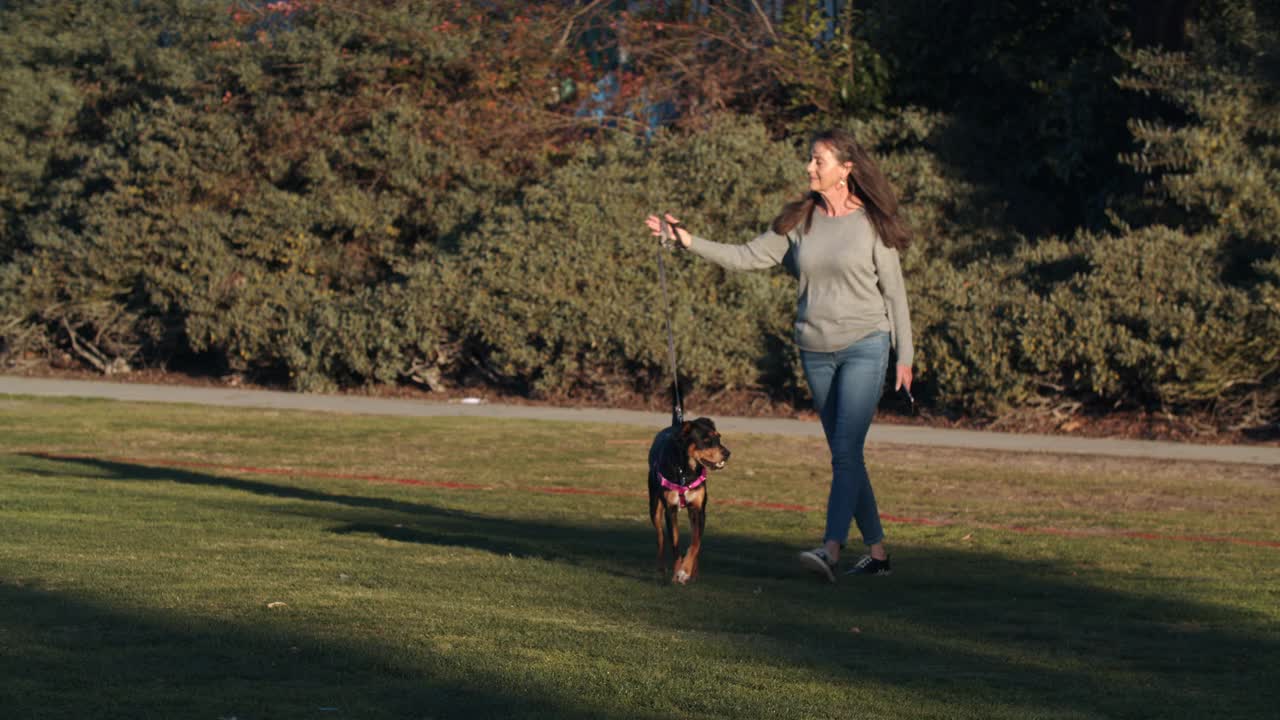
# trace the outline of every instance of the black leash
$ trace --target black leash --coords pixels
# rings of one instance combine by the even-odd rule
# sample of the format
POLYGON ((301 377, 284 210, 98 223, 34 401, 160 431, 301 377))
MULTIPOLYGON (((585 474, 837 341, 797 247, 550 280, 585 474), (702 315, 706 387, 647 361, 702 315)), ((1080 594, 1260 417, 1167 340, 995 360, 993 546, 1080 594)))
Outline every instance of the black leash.
POLYGON ((673 390, 673 427, 680 427, 683 422, 683 405, 678 386, 678 374, 674 341, 672 327, 671 306, 668 294, 663 258, 664 251, 674 242, 678 242, 676 235, 676 230, 681 225, 668 223, 664 212, 660 219, 660 244, 657 257, 658 271, 665 309, 669 361, 671 366, 673 390))

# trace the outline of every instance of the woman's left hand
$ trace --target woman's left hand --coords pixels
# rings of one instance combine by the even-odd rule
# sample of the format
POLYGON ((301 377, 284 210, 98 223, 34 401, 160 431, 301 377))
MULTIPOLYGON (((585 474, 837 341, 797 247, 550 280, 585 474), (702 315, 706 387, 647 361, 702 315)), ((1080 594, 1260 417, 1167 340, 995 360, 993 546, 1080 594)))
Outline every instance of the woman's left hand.
POLYGON ((905 387, 908 392, 910 392, 913 376, 912 370, 911 366, 898 365, 896 368, 896 379, 895 392, 905 387))

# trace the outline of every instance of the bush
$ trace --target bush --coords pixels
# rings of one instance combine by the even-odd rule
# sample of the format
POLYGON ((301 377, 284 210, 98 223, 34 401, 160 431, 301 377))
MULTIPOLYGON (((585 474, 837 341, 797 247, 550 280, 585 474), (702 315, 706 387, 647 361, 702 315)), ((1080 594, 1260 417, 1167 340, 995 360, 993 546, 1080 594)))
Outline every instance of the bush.
POLYGON ((18 137, 0 147, 0 157, 26 160, 0 169, 0 259, 13 260, 0 279, 0 351, 10 357, 60 347, 99 368, 168 363, 196 352, 232 370, 290 378, 300 388, 393 380, 429 358, 432 372, 449 363, 447 317, 435 310, 450 296, 421 284, 449 275, 447 255, 474 223, 557 152, 552 142, 568 137, 558 99, 540 92, 573 70, 573 58, 549 59, 558 11, 508 18, 516 36, 488 30, 483 14, 449 19, 444 5, 392 3, 377 7, 337 1, 312 3, 232 4, 228 10, 198 3, 113 2, 0 10, 6 27, 33 28, 32 33, 5 37, 11 51, 0 65, 16 114, 1 118, 18 137), (499 105, 518 115, 520 132, 497 133, 499 105), (509 61, 524 73, 496 72, 494 66, 509 61))
POLYGON ((1228 424, 1280 426, 1280 259, 1280 201, 1275 190, 1280 181, 1280 70, 1273 53, 1280 40, 1280 12, 1273 3, 1214 2, 1206 3, 1189 53, 1141 51, 1129 54, 1133 72, 1120 80, 1124 86, 1175 107, 1182 115, 1177 120, 1134 120, 1130 126, 1140 147, 1125 160, 1149 178, 1148 193, 1123 207, 1130 223, 1169 227, 1176 240, 1166 250, 1177 253, 1190 246, 1184 270, 1203 285, 1219 288, 1211 297, 1214 320, 1178 339, 1184 346, 1168 376, 1161 379, 1161 393, 1169 403, 1212 407, 1228 424))
POLYGON ((1212 271, 1217 250, 1214 238, 1188 235, 1168 228, 1153 227, 1118 237, 1080 235, 1074 247, 1043 247, 1027 254, 1031 270, 1054 262, 1081 266, 1083 271, 1056 285, 1024 315, 1019 340, 1031 371, 1072 397, 1095 396, 1105 402, 1172 408, 1219 395, 1222 386, 1209 395, 1198 395, 1195 389, 1237 364, 1223 361, 1248 347, 1256 329, 1240 321, 1250 316, 1248 295, 1221 282, 1212 271))
MULTIPOLYGON (((707 132, 694 137, 660 136, 648 150, 628 138, 585 150, 543 183, 527 188, 518 202, 499 209, 464 241, 461 261, 472 291, 464 303, 464 323, 484 347, 496 375, 536 394, 590 392, 607 396, 611 385, 649 392, 667 382, 664 308, 656 268, 657 244, 642 223, 646 214, 670 209, 699 234, 722 241, 745 241, 764 229, 784 197, 794 193, 797 158, 788 146, 770 142, 760 124, 724 117, 707 132)), ((787 283, 776 275, 729 273, 685 256, 668 255, 665 260, 681 374, 707 388, 755 386, 762 371, 760 364, 790 331, 787 283)), ((780 377, 792 374, 790 360, 772 360, 766 371, 780 377)))
MULTIPOLYGON (((1154 102, 1130 126, 1137 146, 1123 160, 1149 182, 1140 194, 1112 190, 1108 226, 1024 238, 1028 211, 1058 218, 1091 214, 1051 207, 1056 188, 1105 173, 1094 160, 1113 140, 1077 140, 1124 105, 1103 89, 1088 101, 1102 109, 1033 168, 1022 150, 1011 174, 1032 179, 1024 196, 989 166, 996 153, 968 151, 977 117, 1021 102, 1016 92, 991 108, 873 108, 912 93, 936 102, 938 92, 917 86, 892 87, 892 44, 872 44, 919 28, 893 23, 929 10, 917 2, 898 15, 848 15, 838 42, 811 55, 834 60, 837 73, 805 75, 786 51, 822 28, 795 14, 779 28, 801 27, 747 69, 739 60, 775 28, 761 24, 704 43, 739 16, 724 12, 677 29, 644 17, 620 24, 615 41, 655 41, 628 71, 675 56, 691 63, 676 76, 627 79, 613 106, 594 116, 576 89, 593 78, 571 38, 604 33, 598 6, 580 17, 562 3, 316 3, 107 2, 0 8, 0 23, 31 30, 0 37, 0 357, 70 357, 104 372, 198 360, 309 390, 404 381, 437 386, 480 381, 540 396, 663 393, 669 382, 655 243, 641 224, 644 215, 668 208, 709 239, 740 243, 761 232, 784 201, 802 190, 803 131, 826 123, 851 126, 897 186, 917 241, 903 258, 916 330, 920 397, 939 408, 991 415, 1013 408, 1065 403, 1215 410, 1226 424, 1275 423, 1280 411, 1280 206, 1280 140, 1275 11, 1260 3, 1210 2, 1187 53, 1131 51, 1119 87, 1144 93, 1154 102), (688 112, 688 124, 642 142, 626 133, 666 82, 688 112), (760 118, 714 110, 753 107, 753 89, 766 89, 760 118), (817 107, 862 113, 844 120, 811 111, 817 107), (742 87, 715 89, 727 77, 742 87)), ((735 274, 679 254, 666 256, 682 383, 705 392, 748 388, 799 401, 806 393, 791 343, 795 285, 782 271, 735 274)), ((1115 32, 1105 3, 1076 18, 1056 2, 1053 23, 1036 25, 1000 63, 1002 88, 1045 75, 1056 89, 1007 119, 1024 131, 1032 116, 1063 120, 1070 88, 1112 81, 1081 69, 1112 66, 1107 40, 1092 43, 1084 66, 1012 67, 1061 21, 1075 32, 1095 21, 1115 32)), ((983 22, 1003 37, 1016 28, 994 16, 983 22)))

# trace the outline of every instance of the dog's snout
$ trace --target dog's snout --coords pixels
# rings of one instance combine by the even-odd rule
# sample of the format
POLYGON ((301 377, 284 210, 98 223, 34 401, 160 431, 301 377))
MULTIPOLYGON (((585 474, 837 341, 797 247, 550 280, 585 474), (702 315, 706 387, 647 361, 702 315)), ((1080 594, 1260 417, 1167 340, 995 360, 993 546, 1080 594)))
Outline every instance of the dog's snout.
POLYGON ((731 454, 729 449, 722 445, 721 448, 724 460, 727 461, 730 457, 731 454))

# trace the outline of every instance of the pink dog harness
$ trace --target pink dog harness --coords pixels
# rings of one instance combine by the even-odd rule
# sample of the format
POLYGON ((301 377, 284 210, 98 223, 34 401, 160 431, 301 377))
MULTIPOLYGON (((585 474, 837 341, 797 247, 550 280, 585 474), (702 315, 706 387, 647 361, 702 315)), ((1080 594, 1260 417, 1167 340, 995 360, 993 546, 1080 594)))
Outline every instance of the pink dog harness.
POLYGON ((676 484, 669 481, 659 472, 655 469, 661 486, 667 490, 673 490, 677 492, 679 496, 680 507, 683 508, 687 507, 686 492, 693 490, 704 484, 707 476, 707 470, 702 466, 700 475, 691 483, 686 486, 676 484))

